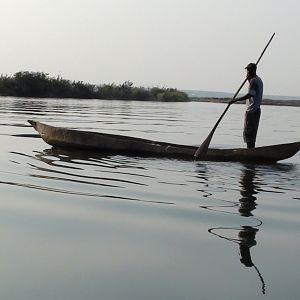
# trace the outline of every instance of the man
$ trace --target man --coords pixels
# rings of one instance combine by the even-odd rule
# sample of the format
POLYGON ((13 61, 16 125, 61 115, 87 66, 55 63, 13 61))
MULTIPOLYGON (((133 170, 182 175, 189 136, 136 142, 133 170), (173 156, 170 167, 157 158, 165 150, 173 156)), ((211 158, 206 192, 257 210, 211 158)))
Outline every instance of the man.
POLYGON ((263 83, 260 77, 257 76, 256 71, 257 67, 255 63, 250 63, 246 66, 247 74, 247 78, 249 82, 249 86, 248 93, 241 97, 236 98, 230 101, 230 104, 232 104, 239 101, 246 100, 247 107, 245 115, 244 131, 243 134, 244 140, 247 145, 247 148, 255 148, 256 137, 258 129, 259 121, 261 113, 260 105, 261 105, 263 93, 263 83))

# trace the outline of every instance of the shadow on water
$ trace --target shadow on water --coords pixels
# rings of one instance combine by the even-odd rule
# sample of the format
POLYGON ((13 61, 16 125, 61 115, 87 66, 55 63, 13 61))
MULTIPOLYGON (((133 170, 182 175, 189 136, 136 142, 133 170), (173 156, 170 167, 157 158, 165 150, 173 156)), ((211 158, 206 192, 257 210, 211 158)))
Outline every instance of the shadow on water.
POLYGON ((126 172, 116 171, 120 169, 131 168, 142 170, 145 170, 145 168, 135 164, 133 160, 129 161, 129 160, 124 161, 120 156, 115 155, 111 155, 106 152, 95 152, 83 150, 72 150, 64 148, 53 147, 39 152, 35 152, 35 158, 45 163, 50 166, 62 166, 61 163, 64 163, 63 167, 66 168, 82 169, 88 166, 104 167, 108 170, 101 170, 101 172, 117 173, 121 173, 126 175, 143 176, 141 177, 153 178, 152 176, 126 172))
MULTIPOLYGON (((257 203, 256 203, 259 186, 256 181, 256 169, 255 165, 244 165, 239 183, 240 189, 240 196, 238 203, 234 202, 233 203, 222 207, 237 207, 238 212, 234 212, 233 214, 238 214, 243 217, 250 217, 258 221, 257 226, 242 226, 238 228, 232 227, 220 227, 210 228, 208 232, 218 237, 237 244, 239 245, 240 261, 245 267, 249 268, 253 267, 257 273, 261 282, 262 287, 261 288, 263 294, 266 294, 266 287, 264 279, 260 271, 254 263, 252 259, 250 250, 252 247, 257 245, 256 235, 259 231, 259 227, 262 225, 262 221, 254 217, 253 212, 257 208, 257 203), (236 238, 228 237, 234 232, 236 232, 236 238)), ((215 209, 212 207, 204 206, 201 208, 220 211, 219 209, 215 209)), ((227 202, 231 201, 224 201, 227 202)))
MULTIPOLYGON (((145 199, 132 197, 121 191, 134 186, 148 187, 148 183, 153 177, 142 173, 148 170, 142 167, 133 159, 129 160, 121 156, 109 155, 106 153, 98 153, 87 151, 77 151, 54 147, 40 151, 34 151, 32 155, 16 152, 11 152, 12 154, 28 158, 27 166, 34 171, 25 175, 39 180, 45 183, 38 185, 18 183, 16 182, 1 181, 0 183, 5 184, 64 194, 121 200, 160 204, 174 204, 173 202, 145 199), (96 190, 92 193, 87 191, 76 191, 72 188, 68 189, 48 186, 50 182, 56 183, 65 182, 72 184, 80 184, 94 186, 96 190), (43 181, 47 180, 48 184, 43 181), (142 179, 146 179, 145 183, 142 179)), ((17 163, 17 161, 11 161, 17 163)))

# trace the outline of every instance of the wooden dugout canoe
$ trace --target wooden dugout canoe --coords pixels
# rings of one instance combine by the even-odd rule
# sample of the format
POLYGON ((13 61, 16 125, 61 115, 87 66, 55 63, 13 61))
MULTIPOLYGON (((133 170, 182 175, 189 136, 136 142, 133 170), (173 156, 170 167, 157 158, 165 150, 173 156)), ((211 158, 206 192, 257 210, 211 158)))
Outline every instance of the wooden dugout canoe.
MULTIPOLYGON (((77 130, 60 127, 55 127, 31 120, 27 120, 35 129, 46 143, 53 146, 60 147, 64 147, 74 149, 83 149, 100 152, 121 153, 126 153, 131 155, 146 156, 152 156, 187 159, 194 160, 194 154, 198 147, 196 146, 190 146, 161 142, 133 137, 77 130)), ((289 158, 296 154, 300 149, 300 142, 281 144, 262 147, 258 147, 253 149, 238 148, 232 149, 209 149, 203 160, 218 161, 232 161, 270 163, 289 158)))

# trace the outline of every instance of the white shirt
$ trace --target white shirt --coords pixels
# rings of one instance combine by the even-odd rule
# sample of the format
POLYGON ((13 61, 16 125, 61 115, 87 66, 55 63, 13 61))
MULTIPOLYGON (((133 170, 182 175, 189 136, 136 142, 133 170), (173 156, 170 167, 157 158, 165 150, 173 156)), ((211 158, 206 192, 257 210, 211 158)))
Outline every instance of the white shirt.
POLYGON ((247 109, 246 111, 251 113, 256 111, 260 106, 262 101, 263 93, 263 83, 260 77, 257 76, 251 79, 250 79, 248 92, 251 96, 250 98, 246 100, 247 109))

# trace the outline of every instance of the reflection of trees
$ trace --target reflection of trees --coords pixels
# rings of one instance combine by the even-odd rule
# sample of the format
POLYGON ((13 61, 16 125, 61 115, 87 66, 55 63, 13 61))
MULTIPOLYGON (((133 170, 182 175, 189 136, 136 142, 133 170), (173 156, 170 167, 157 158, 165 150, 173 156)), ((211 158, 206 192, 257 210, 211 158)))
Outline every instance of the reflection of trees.
MULTIPOLYGON (((261 281, 262 285, 262 293, 265 294, 265 283, 263 278, 260 272, 253 262, 251 256, 250 248, 257 245, 256 236, 259 230, 258 228, 263 222, 255 218, 257 220, 260 222, 257 226, 243 226, 240 228, 226 228, 222 227, 214 228, 209 229, 209 232, 221 238, 238 244, 240 253, 240 260, 242 264, 246 267, 254 267, 261 281), (238 230, 237 238, 231 238, 226 236, 226 232, 230 231, 231 232, 235 231, 238 230)), ((256 174, 254 165, 247 165, 243 171, 241 176, 240 183, 240 193, 241 197, 239 200, 238 208, 238 212, 241 216, 246 217, 253 217, 253 212, 256 208, 257 204, 256 202, 257 186, 255 182, 255 178, 256 174)), ((207 207, 205 208, 212 209, 207 207)))

